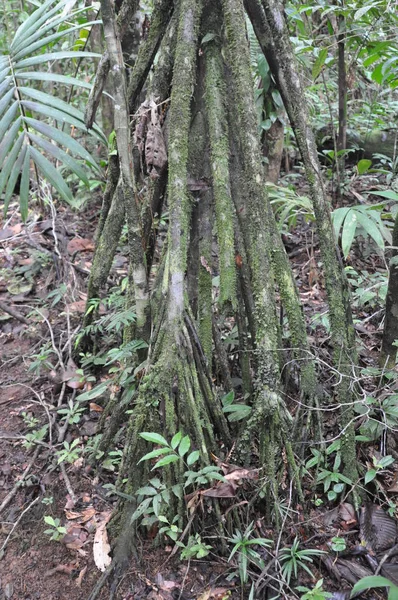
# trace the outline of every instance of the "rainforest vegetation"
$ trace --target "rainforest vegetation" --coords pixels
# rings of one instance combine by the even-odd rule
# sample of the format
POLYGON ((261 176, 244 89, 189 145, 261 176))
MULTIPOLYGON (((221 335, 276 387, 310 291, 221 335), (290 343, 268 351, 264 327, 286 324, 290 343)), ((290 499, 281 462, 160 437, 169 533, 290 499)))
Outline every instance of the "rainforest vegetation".
POLYGON ((1 374, 0 455, 0 561, 6 568, 0 578, 0 598, 25 597, 26 587, 35 592, 44 565, 48 587, 42 598, 65 598, 58 592, 66 580, 68 598, 253 598, 349 599, 374 588, 398 598, 397 526, 398 328, 398 95, 398 19, 395 5, 385 0, 359 0, 312 3, 272 0, 5 0, 0 5, 0 196, 3 209, 0 236, 0 335, 4 349, 1 374), (39 558, 27 572, 29 545, 39 558))

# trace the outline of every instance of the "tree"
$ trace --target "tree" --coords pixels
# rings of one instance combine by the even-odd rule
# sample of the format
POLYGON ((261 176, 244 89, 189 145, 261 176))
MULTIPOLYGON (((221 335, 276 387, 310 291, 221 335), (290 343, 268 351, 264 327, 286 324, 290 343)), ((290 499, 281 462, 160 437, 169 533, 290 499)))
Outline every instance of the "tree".
MULTIPOLYGON (((120 480, 129 479, 123 491, 131 496, 148 477, 148 463, 139 461, 148 448, 140 432, 157 431, 169 439, 179 431, 188 434, 205 465, 219 438, 228 446, 232 443, 229 427, 211 380, 212 361, 221 364, 226 392, 231 384, 220 346, 217 317, 212 308, 212 216, 214 210, 220 282, 218 310, 238 322, 242 347, 249 347, 252 379, 243 355, 241 364, 247 390, 252 390, 250 416, 240 431, 236 452, 238 461, 250 462, 251 440, 258 439, 260 464, 269 478, 269 506, 278 493, 276 474, 278 456, 284 447, 299 497, 302 493, 291 434, 291 418, 281 392, 282 357, 279 351, 281 334, 276 314, 275 286, 277 286, 288 319, 295 356, 301 360, 302 393, 310 407, 318 402, 315 369, 306 337, 305 324, 294 280, 266 193, 252 89, 243 0, 182 0, 176 3, 164 0, 155 3, 150 32, 140 49, 127 87, 117 22, 110 0, 102 0, 101 7, 115 102, 115 126, 118 162, 110 165, 95 258, 90 281, 88 305, 97 296, 108 274, 125 219, 128 227, 130 255, 130 288, 128 296, 138 315, 134 332, 129 331, 129 339, 140 338, 149 344, 147 354, 138 356, 143 363, 140 382, 131 402, 131 394, 112 399, 104 414, 111 417, 98 448, 105 451, 125 416, 126 406, 133 405, 120 480), (168 239, 153 286, 148 285, 154 247, 147 221, 152 206, 159 212, 164 195, 169 209, 168 239), (136 113, 136 138, 149 179, 142 209, 136 179, 143 176, 133 163, 133 144, 128 112, 136 113), (139 107, 138 102, 158 48, 161 56, 146 90, 147 100, 139 107), (163 129, 161 108, 166 102, 168 107, 163 129), (165 158, 164 130, 168 138, 168 163, 165 158), (212 358, 212 339, 217 350, 212 358)), ((336 367, 342 375, 337 392, 343 407, 342 455, 346 474, 356 481, 354 433, 352 428, 350 375, 355 359, 354 336, 347 285, 334 237, 312 132, 309 127, 300 79, 281 6, 274 0, 245 0, 245 8, 279 89, 297 139, 311 191, 325 271, 336 367)), ((121 532, 111 571, 123 564, 134 540, 129 524, 135 503, 123 502, 115 520, 121 532)), ((172 463, 165 469, 168 486, 181 483, 181 468, 172 463)), ((103 84, 103 76, 98 73, 93 95, 103 84)), ((296 436, 301 434, 301 426, 295 427, 296 436)), ((176 509, 182 510, 181 502, 176 500, 176 509)))

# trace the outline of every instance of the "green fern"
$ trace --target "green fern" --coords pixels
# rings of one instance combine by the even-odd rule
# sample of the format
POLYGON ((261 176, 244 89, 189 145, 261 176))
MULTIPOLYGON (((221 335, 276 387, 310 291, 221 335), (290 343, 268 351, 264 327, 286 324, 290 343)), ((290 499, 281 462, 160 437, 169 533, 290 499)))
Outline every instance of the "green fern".
MULTIPOLYGON (((47 0, 25 19, 16 32, 10 44, 8 54, 0 54, 0 195, 4 194, 4 212, 6 212, 20 174, 20 209, 23 220, 27 219, 30 170, 32 162, 35 172, 45 178, 65 200, 73 204, 73 194, 53 163, 62 163, 88 186, 87 167, 100 172, 100 169, 88 151, 73 137, 61 129, 65 124, 86 131, 83 113, 69 104, 33 86, 39 82, 42 87, 50 82, 90 89, 90 84, 77 78, 50 72, 31 70, 39 65, 47 66, 50 62, 99 57, 96 53, 80 51, 57 50, 53 47, 60 39, 82 28, 88 28, 101 21, 93 21, 71 26, 71 21, 86 8, 67 12, 66 7, 68 0, 47 0)), ((100 128, 96 124, 89 133, 106 145, 106 139, 100 128)))

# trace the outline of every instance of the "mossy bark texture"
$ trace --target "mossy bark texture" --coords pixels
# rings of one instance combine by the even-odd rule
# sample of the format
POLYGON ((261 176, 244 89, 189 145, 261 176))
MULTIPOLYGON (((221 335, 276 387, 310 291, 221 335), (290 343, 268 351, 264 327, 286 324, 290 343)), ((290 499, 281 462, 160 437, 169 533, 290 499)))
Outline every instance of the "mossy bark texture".
POLYGON ((392 238, 392 246, 394 247, 390 261, 389 270, 389 279, 386 303, 386 311, 382 342, 381 361, 381 366, 388 366, 393 369, 396 364, 396 357, 398 349, 395 344, 398 339, 398 266, 397 262, 398 252, 398 216, 396 216, 392 238))
MULTIPOLYGON (((111 23, 110 0, 102 0, 104 24, 115 90, 117 147, 120 172, 117 188, 103 226, 96 255, 102 266, 95 265, 91 284, 98 287, 103 281, 107 247, 112 253, 126 214, 134 295, 141 338, 144 331, 150 347, 133 398, 119 483, 127 479, 126 491, 132 495, 149 477, 139 460, 149 448, 139 434, 143 431, 159 431, 169 440, 178 430, 190 436, 193 448, 200 450, 202 465, 209 462, 210 451, 216 451, 218 439, 231 448, 231 431, 213 387, 212 368, 218 373, 217 384, 226 391, 233 389, 235 374, 229 364, 236 364, 236 357, 228 356, 217 321, 225 319, 238 330, 242 384, 235 390, 251 407, 251 415, 238 432, 237 455, 248 463, 255 451, 266 476, 270 500, 277 499, 282 448, 299 498, 303 500, 292 442, 292 419, 283 398, 281 380, 281 329, 277 319, 276 287, 288 318, 293 350, 301 365, 302 395, 308 401, 315 397, 315 369, 309 355, 304 319, 294 280, 267 196, 259 133, 257 127, 243 0, 160 0, 155 4, 154 29, 143 44, 130 83, 129 104, 120 57, 120 45, 111 23), (167 235, 155 278, 145 262, 145 243, 150 229, 146 217, 142 228, 134 176, 127 105, 135 106, 161 41, 160 57, 147 90, 151 98, 166 99, 171 88, 170 102, 165 103, 167 131, 168 165, 158 186, 169 213, 167 235), (220 275, 219 294, 214 293, 212 277, 220 275), (149 311, 148 282, 154 280, 149 311)), ((348 375, 354 340, 343 279, 311 135, 298 102, 302 90, 286 35, 282 13, 274 1, 245 0, 251 18, 253 5, 259 12, 262 27, 254 27, 270 59, 291 115, 310 183, 325 266, 336 357, 341 363, 340 398, 351 399, 348 375)), ((183 467, 175 464, 162 471, 167 486, 182 482, 183 467)), ((354 455, 348 414, 343 442, 345 457, 354 455)), ((112 433, 119 424, 125 408, 122 401, 109 428, 112 433)), ((126 524, 132 507, 127 502, 119 509, 126 524)), ((182 515, 182 502, 176 503, 176 510, 182 515)))
POLYGON ((266 57, 283 99, 297 142, 304 165, 314 209, 322 259, 324 264, 325 280, 328 299, 332 338, 334 346, 334 357, 335 365, 341 375, 337 388, 338 398, 344 407, 342 414, 343 433, 341 442, 345 473, 353 481, 357 480, 355 437, 352 421, 353 415, 353 392, 351 384, 353 366, 356 362, 355 335, 351 312, 349 290, 331 222, 330 206, 324 189, 314 136, 312 131, 304 97, 304 92, 297 63, 289 37, 282 4, 277 0, 245 0, 245 4, 259 42, 266 57))

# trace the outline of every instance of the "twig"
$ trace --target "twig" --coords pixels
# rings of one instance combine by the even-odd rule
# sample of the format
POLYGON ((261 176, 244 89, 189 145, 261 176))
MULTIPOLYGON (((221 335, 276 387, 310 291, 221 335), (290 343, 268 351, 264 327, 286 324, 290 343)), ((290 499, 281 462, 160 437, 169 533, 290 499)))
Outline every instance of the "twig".
POLYGON ((35 450, 35 451, 30 461, 22 475, 21 479, 19 479, 2 502, 0 506, 0 515, 15 496, 21 484, 25 479, 33 465, 40 451, 39 445, 35 450))
POLYGON ((46 413, 49 425, 49 436, 50 446, 52 446, 52 424, 53 422, 50 415, 49 410, 47 403, 43 401, 38 392, 37 392, 31 387, 23 383, 17 382, 3 387, 9 387, 20 386, 26 388, 38 398, 38 402, 31 399, 28 401, 40 404, 44 409, 46 413))
POLYGON ((68 492, 74 504, 75 503, 77 502, 77 497, 74 492, 72 487, 68 476, 66 472, 65 465, 61 462, 59 466, 68 492))
POLYGON ((5 541, 0 549, 0 554, 4 551, 7 544, 11 536, 15 529, 18 525, 26 512, 28 512, 32 507, 35 504, 39 501, 39 497, 36 497, 21 514, 13 526, 5 541))
POLYGON ((13 308, 5 303, 1 301, 0 302, 0 309, 5 312, 9 314, 21 322, 26 325, 27 325, 31 324, 29 322, 23 315, 13 308))

